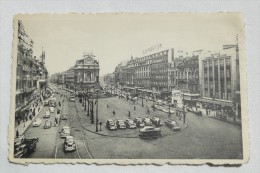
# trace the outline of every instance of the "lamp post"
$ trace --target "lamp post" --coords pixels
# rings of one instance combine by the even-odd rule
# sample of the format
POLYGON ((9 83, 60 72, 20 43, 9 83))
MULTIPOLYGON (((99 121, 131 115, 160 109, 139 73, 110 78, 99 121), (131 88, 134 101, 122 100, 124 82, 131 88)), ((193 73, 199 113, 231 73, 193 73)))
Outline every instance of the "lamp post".
POLYGON ((96 93, 97 94, 96 97, 97 95, 96 102, 96 132, 98 132, 98 94, 99 90, 97 88, 96 93))
POLYGON ((184 98, 184 89, 182 95, 183 93, 183 123, 185 123, 186 115, 185 111, 184 98))
POLYGON ((91 123, 92 124, 94 124, 94 115, 92 114, 94 114, 93 110, 94 106, 93 101, 93 95, 90 95, 90 105, 91 103, 90 108, 90 113, 91 117, 90 115, 91 123))
POLYGON ((153 92, 153 111, 155 111, 155 105, 154 94, 154 90, 153 92))
POLYGON ((88 107, 87 116, 89 116, 89 110, 90 102, 89 104, 90 100, 90 94, 88 89, 87 97, 88 103, 88 107))
POLYGON ((144 107, 143 100, 143 90, 142 93, 142 107, 144 107))

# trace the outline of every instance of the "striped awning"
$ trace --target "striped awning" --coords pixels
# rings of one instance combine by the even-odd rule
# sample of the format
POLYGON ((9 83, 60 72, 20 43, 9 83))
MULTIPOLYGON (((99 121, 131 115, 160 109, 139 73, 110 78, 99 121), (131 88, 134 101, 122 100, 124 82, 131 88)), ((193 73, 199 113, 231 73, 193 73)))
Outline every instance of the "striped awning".
POLYGON ((233 105, 232 101, 217 100, 214 100, 206 98, 199 98, 198 101, 208 103, 215 104, 223 106, 228 106, 232 107, 233 105))

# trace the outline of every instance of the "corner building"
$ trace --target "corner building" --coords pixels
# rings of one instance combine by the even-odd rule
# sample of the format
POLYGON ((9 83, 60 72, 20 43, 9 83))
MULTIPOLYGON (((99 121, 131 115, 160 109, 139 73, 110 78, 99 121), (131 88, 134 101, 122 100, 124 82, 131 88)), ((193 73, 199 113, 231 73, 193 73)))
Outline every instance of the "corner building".
POLYGON ((99 70, 100 70, 98 61, 94 59, 96 57, 91 53, 84 53, 82 59, 76 61, 76 63, 74 67, 74 77, 75 89, 78 91, 84 91, 93 87, 94 87, 99 80, 99 70))

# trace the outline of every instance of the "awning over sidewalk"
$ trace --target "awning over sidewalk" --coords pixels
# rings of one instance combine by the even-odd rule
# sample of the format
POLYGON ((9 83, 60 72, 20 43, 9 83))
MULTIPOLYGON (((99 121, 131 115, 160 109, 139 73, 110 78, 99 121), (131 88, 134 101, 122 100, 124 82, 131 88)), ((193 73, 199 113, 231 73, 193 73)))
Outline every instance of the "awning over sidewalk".
POLYGON ((153 94, 152 93, 158 94, 162 94, 160 92, 146 89, 137 89, 140 91, 149 93, 153 94))
POLYGON ((223 106, 227 106, 232 107, 233 105, 232 101, 216 100, 205 98, 199 98, 198 101, 208 103, 215 104, 223 106))

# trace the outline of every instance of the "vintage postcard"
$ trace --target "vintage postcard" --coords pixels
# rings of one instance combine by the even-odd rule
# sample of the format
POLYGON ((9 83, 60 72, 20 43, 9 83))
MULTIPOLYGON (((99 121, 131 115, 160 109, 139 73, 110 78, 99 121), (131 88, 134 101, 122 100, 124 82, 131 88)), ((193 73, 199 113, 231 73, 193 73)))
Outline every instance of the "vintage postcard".
POLYGON ((244 23, 243 15, 238 13, 170 13, 126 14, 122 13, 108 14, 18 14, 14 18, 12 81, 9 139, 9 162, 25 164, 32 163, 60 163, 117 164, 125 165, 132 164, 213 164, 217 165, 230 164, 242 164, 248 162, 249 156, 246 69, 246 61, 244 23))

